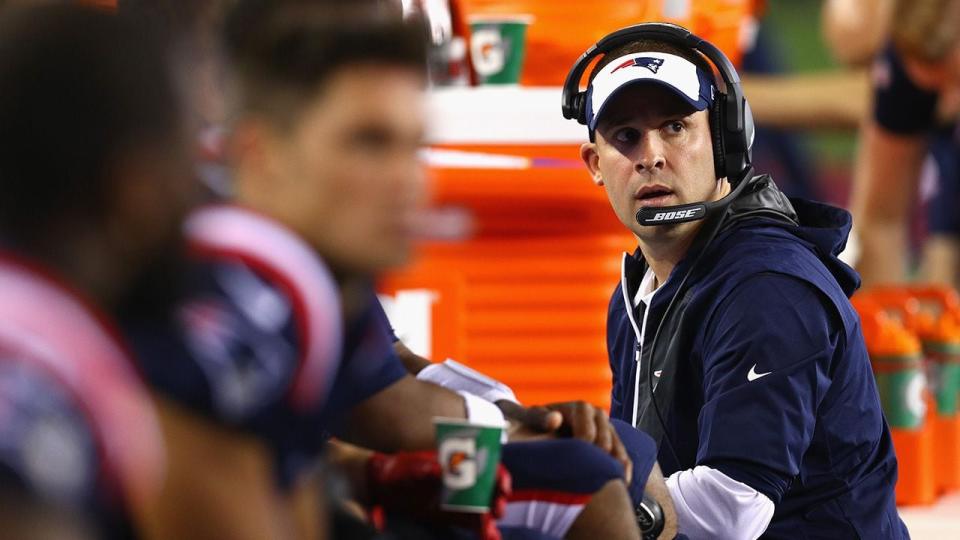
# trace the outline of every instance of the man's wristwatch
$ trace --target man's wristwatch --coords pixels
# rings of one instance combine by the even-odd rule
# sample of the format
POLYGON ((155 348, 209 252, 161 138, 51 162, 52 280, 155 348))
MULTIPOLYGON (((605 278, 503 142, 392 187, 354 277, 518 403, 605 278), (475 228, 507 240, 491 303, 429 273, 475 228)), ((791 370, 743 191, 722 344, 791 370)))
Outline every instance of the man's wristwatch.
POLYGON ((655 540, 664 529, 664 516, 663 511, 659 503, 651 497, 644 495, 642 501, 635 509, 635 514, 638 527, 642 535, 643 540, 655 540))

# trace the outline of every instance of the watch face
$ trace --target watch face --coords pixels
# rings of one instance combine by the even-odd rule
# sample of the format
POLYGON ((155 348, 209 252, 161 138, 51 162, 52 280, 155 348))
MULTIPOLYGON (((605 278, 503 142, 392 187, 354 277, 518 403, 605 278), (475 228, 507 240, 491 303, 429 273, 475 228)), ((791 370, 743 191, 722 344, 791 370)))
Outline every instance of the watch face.
POLYGON ((638 527, 644 540, 652 540, 657 538, 664 528, 664 519, 662 509, 657 501, 645 495, 642 501, 635 509, 635 513, 638 527))

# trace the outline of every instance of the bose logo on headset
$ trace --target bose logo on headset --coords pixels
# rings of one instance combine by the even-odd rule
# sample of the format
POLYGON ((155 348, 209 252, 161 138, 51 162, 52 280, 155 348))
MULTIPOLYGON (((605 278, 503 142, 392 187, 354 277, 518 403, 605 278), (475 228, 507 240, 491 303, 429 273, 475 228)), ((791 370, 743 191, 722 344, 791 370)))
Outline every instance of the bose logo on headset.
POLYGON ((650 220, 655 222, 660 221, 678 219, 695 219, 701 217, 697 215, 703 212, 703 208, 693 208, 695 209, 665 212, 660 212, 654 215, 654 217, 650 220))

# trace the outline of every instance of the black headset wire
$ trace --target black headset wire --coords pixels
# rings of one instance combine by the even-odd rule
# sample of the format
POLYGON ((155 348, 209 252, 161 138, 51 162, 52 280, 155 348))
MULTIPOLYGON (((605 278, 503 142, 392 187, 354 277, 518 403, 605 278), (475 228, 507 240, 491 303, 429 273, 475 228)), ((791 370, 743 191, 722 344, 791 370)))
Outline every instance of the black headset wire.
MULTIPOLYGON (((675 450, 662 413, 657 402, 653 380, 653 361, 656 345, 663 326, 677 300, 681 294, 688 279, 697 268, 708 248, 722 228, 726 221, 726 215, 729 210, 729 205, 722 207, 722 214, 718 216, 717 221, 689 269, 688 269, 659 321, 650 346, 649 364, 647 371, 647 381, 652 405, 659 423, 663 432, 663 438, 672 456, 678 467, 681 465, 679 457, 675 450)), ((751 167, 743 172, 738 187, 734 191, 742 191, 753 173, 753 168, 751 167)), ((635 402, 634 407, 639 406, 635 402)))

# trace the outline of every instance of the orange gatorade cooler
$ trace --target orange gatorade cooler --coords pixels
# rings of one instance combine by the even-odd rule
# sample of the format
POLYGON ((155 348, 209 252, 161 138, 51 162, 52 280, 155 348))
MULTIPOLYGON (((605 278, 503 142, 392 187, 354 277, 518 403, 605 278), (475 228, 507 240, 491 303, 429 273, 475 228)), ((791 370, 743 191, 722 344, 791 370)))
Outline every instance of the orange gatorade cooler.
POLYGON ((960 329, 950 317, 942 317, 935 319, 925 312, 919 321, 918 332, 927 362, 927 374, 934 399, 935 406, 931 410, 931 418, 934 434, 935 464, 938 488, 941 492, 954 490, 960 488, 960 416, 958 416, 958 385, 960 385, 960 329))
POLYGON ((933 503, 937 495, 934 461, 933 431, 926 421, 929 396, 923 367, 921 346, 918 339, 884 311, 883 307, 867 296, 858 295, 853 302, 860 315, 867 348, 870 355, 884 413, 890 429, 899 465, 899 476, 895 492, 897 504, 908 505, 933 503))
POLYGON ((956 291, 948 287, 928 285, 913 285, 905 287, 878 287, 871 291, 872 295, 884 302, 910 306, 910 314, 906 318, 910 328, 920 340, 923 351, 925 372, 933 401, 928 412, 928 421, 933 431, 936 478, 939 491, 944 492, 960 488, 960 416, 958 412, 958 392, 960 388, 960 325, 957 316, 960 300, 956 291))
POLYGON ((935 463, 939 489, 944 492, 960 489, 960 415, 958 411, 958 396, 960 392, 960 320, 957 316, 960 311, 960 298, 954 289, 942 286, 911 286, 908 292, 920 301, 922 315, 918 320, 918 332, 927 362, 927 373, 936 406, 933 410, 933 422, 935 445, 935 463), (928 305, 932 310, 923 309, 928 305))

